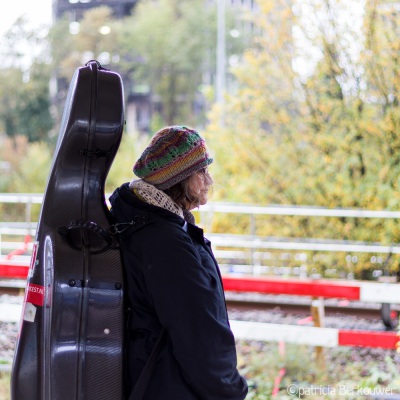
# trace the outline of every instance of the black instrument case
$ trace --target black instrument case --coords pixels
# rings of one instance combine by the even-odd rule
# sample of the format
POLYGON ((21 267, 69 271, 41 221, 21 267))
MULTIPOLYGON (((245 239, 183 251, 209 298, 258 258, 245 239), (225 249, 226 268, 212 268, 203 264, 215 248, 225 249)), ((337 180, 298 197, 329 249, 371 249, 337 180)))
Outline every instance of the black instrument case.
POLYGON ((41 210, 26 288, 23 308, 11 376, 11 400, 123 400, 124 298, 124 278, 119 250, 114 246, 110 229, 112 221, 105 199, 104 187, 106 178, 120 143, 124 124, 124 98, 122 81, 117 73, 104 69, 94 60, 77 69, 71 81, 60 130, 41 210))

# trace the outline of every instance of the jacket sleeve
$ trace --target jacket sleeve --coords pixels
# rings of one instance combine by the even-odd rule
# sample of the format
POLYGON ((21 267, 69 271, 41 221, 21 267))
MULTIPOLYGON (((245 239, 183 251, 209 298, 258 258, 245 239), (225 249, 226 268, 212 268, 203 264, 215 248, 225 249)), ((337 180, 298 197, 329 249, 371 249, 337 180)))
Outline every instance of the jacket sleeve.
POLYGON ((202 400, 243 400, 247 393, 247 383, 237 370, 236 346, 233 334, 229 326, 224 298, 217 273, 212 274, 203 266, 199 255, 189 237, 184 231, 177 233, 175 229, 170 235, 165 232, 159 237, 152 230, 151 247, 144 256, 143 271, 146 284, 156 312, 161 323, 167 330, 172 343, 174 355, 181 369, 182 374, 187 382, 202 400))

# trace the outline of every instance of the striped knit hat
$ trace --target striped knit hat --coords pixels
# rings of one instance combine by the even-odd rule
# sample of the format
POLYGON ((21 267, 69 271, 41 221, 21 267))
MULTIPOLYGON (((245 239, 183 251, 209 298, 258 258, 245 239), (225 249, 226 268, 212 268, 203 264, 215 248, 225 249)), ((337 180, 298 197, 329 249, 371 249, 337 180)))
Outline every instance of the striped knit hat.
POLYGON ((196 130, 183 126, 171 126, 162 129, 156 133, 149 144, 133 167, 133 172, 140 178, 161 190, 167 189, 205 167, 212 163, 213 159, 209 158, 204 141, 196 130))

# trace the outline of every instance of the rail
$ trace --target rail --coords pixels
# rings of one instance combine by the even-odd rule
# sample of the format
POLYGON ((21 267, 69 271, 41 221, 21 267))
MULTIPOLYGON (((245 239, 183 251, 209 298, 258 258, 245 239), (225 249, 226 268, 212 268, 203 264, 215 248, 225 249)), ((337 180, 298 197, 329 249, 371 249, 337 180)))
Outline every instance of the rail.
POLYGON ((277 215, 296 216, 343 217, 366 218, 379 218, 400 219, 400 211, 380 210, 348 209, 342 208, 329 208, 306 206, 289 206, 279 205, 257 206, 244 204, 220 203, 216 203, 210 202, 200 208, 200 214, 217 212, 222 213, 247 214, 254 215, 277 215))
MULTIPOLYGON (((198 212, 201 214, 222 213, 247 214, 252 215, 275 215, 298 216, 352 217, 357 218, 373 218, 396 219, 400 219, 400 211, 384 210, 371 210, 351 208, 330 208, 307 206, 296 206, 274 205, 261 206, 235 203, 214 202, 210 202, 201 207, 198 212)), ((0 203, 18 203, 25 204, 29 207, 33 204, 41 204, 43 200, 43 194, 27 193, 0 193, 0 203)), ((106 199, 110 196, 106 195, 106 199)))
MULTIPOLYGON (((384 245, 380 243, 345 240, 337 240, 310 238, 306 239, 277 237, 265 237, 257 236, 254 231, 249 235, 218 234, 211 232, 211 229, 206 229, 208 238, 212 240, 217 257, 226 260, 229 265, 237 261, 249 260, 254 264, 259 264, 261 260, 271 257, 267 250, 275 250, 305 252, 310 251, 342 252, 353 253, 372 253, 384 255, 400 254, 400 244, 394 243, 384 245)), ((400 211, 380 210, 350 209, 338 208, 332 209, 319 207, 299 206, 287 206, 275 205, 259 206, 243 204, 209 202, 197 211, 203 225, 211 227, 211 221, 215 213, 229 213, 249 215, 251 220, 250 226, 255 226, 255 216, 260 215, 327 217, 374 218, 383 219, 400 219, 400 211)), ((37 222, 32 222, 32 204, 42 204, 43 194, 24 194, 0 193, 0 203, 25 204, 25 220, 21 222, 0 222, 0 257, 4 250, 14 249, 15 243, 9 241, 4 243, 1 239, 2 235, 18 236, 29 235, 34 236, 37 222)))
MULTIPOLYGON (((352 252, 367 253, 400 254, 400 244, 384 245, 374 242, 367 242, 346 240, 296 239, 292 239, 276 237, 268 237, 245 235, 208 233, 207 237, 212 241, 214 246, 224 248, 228 247, 233 248, 239 248, 252 250, 261 249, 268 249, 308 251, 352 252)), ((37 223, 0 223, 0 235, 21 236, 28 234, 35 236, 37 223)), ((18 247, 18 242, 3 242, 2 247, 13 248, 18 247)), ((230 253, 231 257, 234 256, 243 257, 244 253, 237 252, 237 253, 230 253)), ((225 254, 221 251, 221 257, 225 254)), ((225 252, 226 255, 230 254, 225 252)))
MULTIPOLYGON (((208 237, 212 240, 217 258, 224 261, 225 270, 254 275, 263 270, 259 268, 261 260, 271 258, 270 251, 279 250, 300 252, 299 256, 301 261, 302 252, 317 251, 355 253, 400 254, 400 244, 394 243, 387 245, 376 243, 345 240, 325 240, 311 238, 305 239, 270 237, 262 237, 255 235, 255 219, 257 215, 366 218, 391 219, 400 219, 400 212, 387 210, 378 211, 357 209, 330 209, 319 207, 289 206, 280 206, 276 205, 260 206, 226 203, 211 203, 203 206, 197 211, 204 226, 211 223, 214 213, 229 213, 249 215, 250 219, 251 235, 216 234, 208 230, 208 237), (237 265, 238 260, 246 265, 237 265), (233 267, 239 267, 236 271, 233 267)), ((323 325, 323 298, 331 291, 331 297, 349 297, 354 300, 358 295, 365 301, 372 301, 392 303, 399 303, 397 284, 384 284, 372 283, 377 286, 348 283, 333 287, 333 282, 293 281, 284 280, 280 282, 259 275, 256 280, 247 280, 247 275, 240 278, 231 277, 224 275, 225 290, 309 295, 313 298, 311 309, 321 323, 317 328, 316 336, 321 336, 323 325), (343 290, 349 293, 340 295, 343 290)), ((29 253, 32 244, 27 239, 23 243, 9 240, 1 241, 2 235, 19 236, 35 235, 37 222, 32 222, 32 205, 42 203, 43 196, 39 194, 0 194, 0 203, 8 203, 25 204, 25 220, 17 223, 0 222, 0 257, 4 250, 16 256, 14 261, 1 259, 0 276, 23 279, 27 272, 27 258, 18 262, 17 257, 23 255, 21 249, 29 253)), ((397 346, 398 338, 395 333, 376 334, 371 340, 371 334, 367 332, 364 336, 370 338, 363 344, 370 346, 375 345, 379 346, 378 336, 390 340, 384 346, 391 348, 397 346)), ((343 334, 349 338, 353 334, 336 332, 337 339, 333 342, 342 345, 343 334)), ((277 331, 277 338, 282 335, 282 328, 273 330, 271 325, 266 331, 277 331)), ((244 334, 248 337, 257 333, 251 330, 244 334)), ((311 343, 318 344, 318 339, 314 338, 311 343)), ((297 331, 298 327, 289 329, 297 331)), ((233 326, 244 326, 239 323, 233 326)))
MULTIPOLYGON (((318 347, 354 346, 399 349, 399 336, 397 332, 373 331, 356 331, 325 328, 324 323, 324 298, 340 298, 365 302, 388 302, 400 304, 400 284, 361 282, 345 282, 326 280, 297 280, 293 279, 241 277, 224 275, 223 280, 225 291, 234 292, 299 295, 312 297, 310 304, 311 312, 315 327, 238 321, 231 321, 232 328, 237 338, 270 341, 283 341, 300 344, 308 344, 318 347)), ((3 261, 0 265, 0 278, 14 279, 13 285, 19 282, 18 288, 24 287, 22 279, 26 279, 29 267, 25 263, 7 262, 3 261)))

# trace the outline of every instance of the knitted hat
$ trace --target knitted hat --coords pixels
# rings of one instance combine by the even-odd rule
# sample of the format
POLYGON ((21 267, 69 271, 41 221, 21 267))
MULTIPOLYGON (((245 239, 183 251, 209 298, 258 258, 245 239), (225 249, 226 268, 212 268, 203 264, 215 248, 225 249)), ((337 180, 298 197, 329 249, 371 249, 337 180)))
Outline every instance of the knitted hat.
POLYGON ((196 130, 182 126, 171 126, 162 129, 156 133, 149 144, 133 167, 133 171, 136 176, 153 185, 159 189, 164 190, 169 188, 196 172, 212 163, 213 159, 209 158, 204 141, 196 130))

